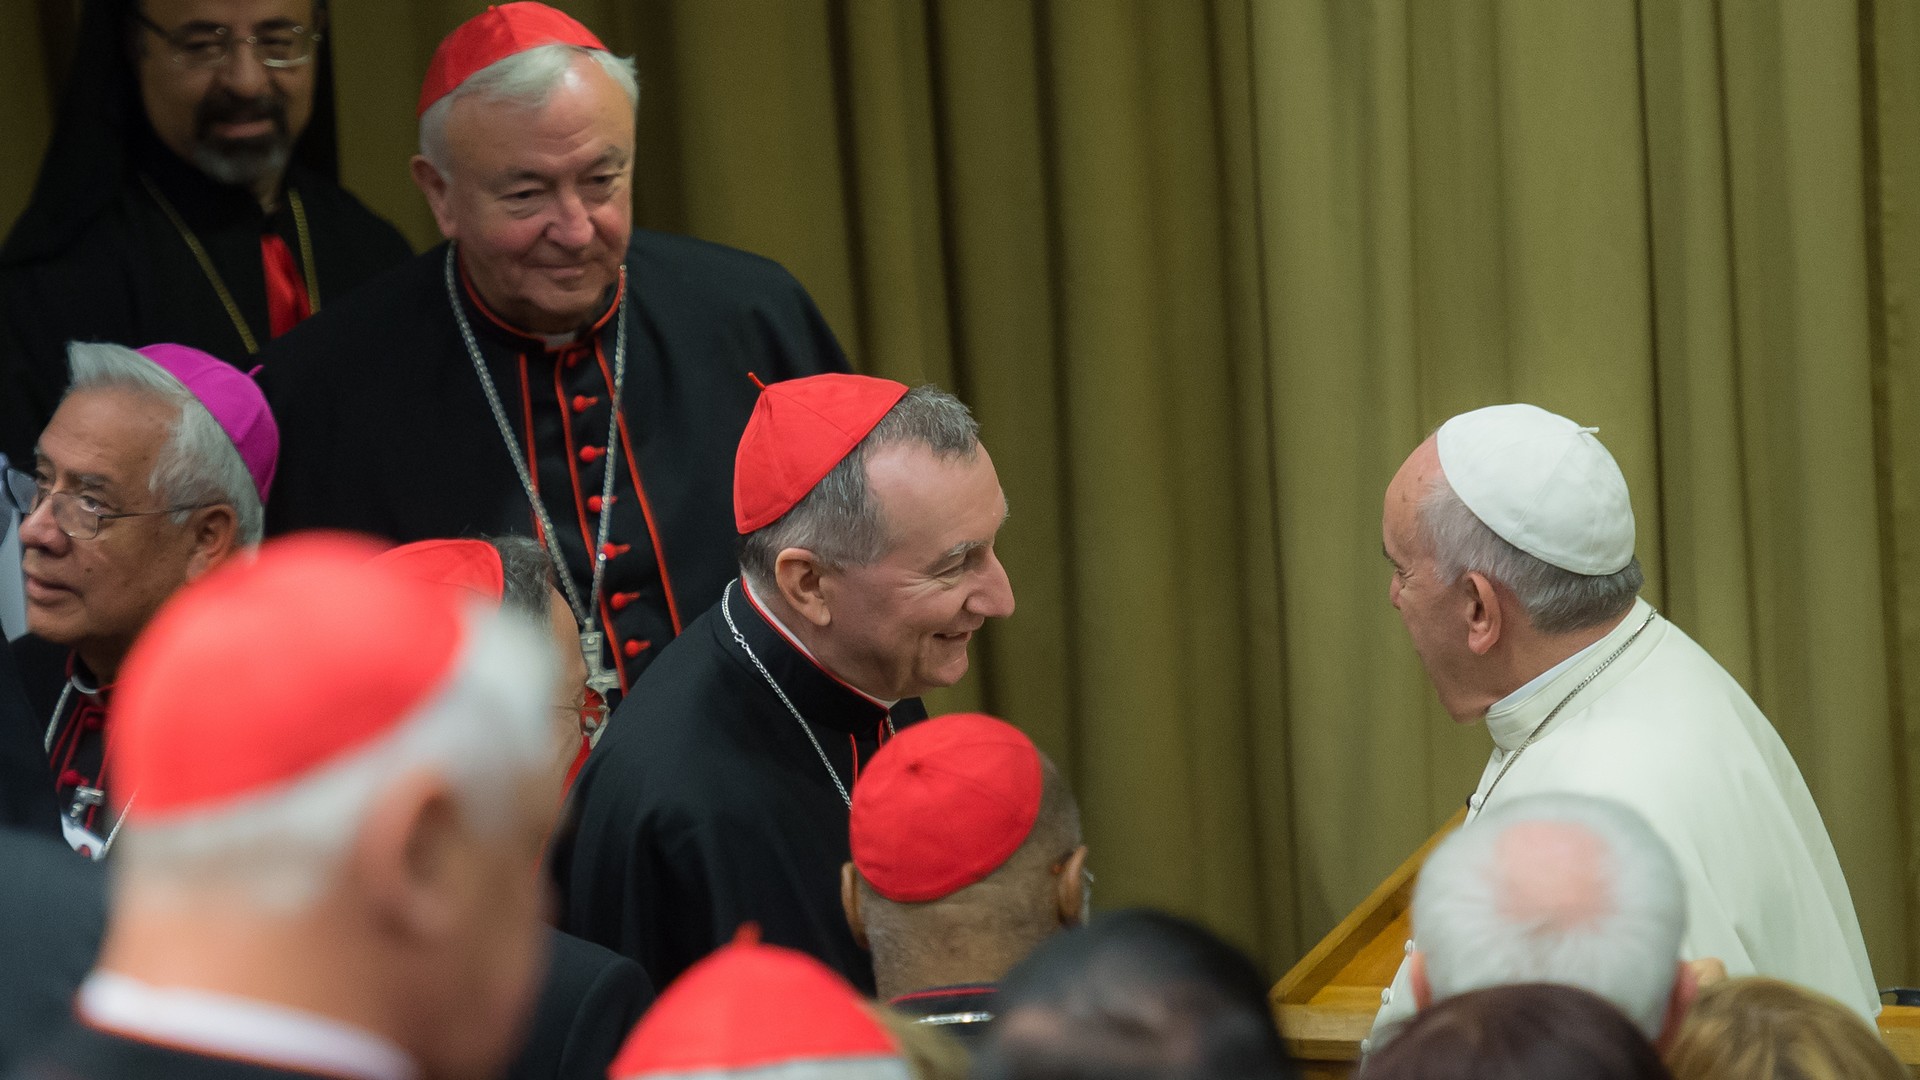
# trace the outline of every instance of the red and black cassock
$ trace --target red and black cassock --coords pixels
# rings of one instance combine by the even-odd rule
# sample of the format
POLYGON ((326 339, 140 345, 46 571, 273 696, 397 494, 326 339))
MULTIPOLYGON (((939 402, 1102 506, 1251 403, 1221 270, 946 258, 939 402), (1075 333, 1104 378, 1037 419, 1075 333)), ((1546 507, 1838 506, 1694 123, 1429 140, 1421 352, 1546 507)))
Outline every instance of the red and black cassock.
MULTIPOLYGON (((607 661, 627 689, 659 648, 716 600, 737 565, 731 496, 733 454, 759 391, 748 373, 767 383, 848 368, 841 349, 804 289, 784 269, 763 257, 684 237, 636 230, 627 255, 627 368, 619 408, 612 399, 616 298, 575 338, 559 346, 508 326, 461 279, 458 296, 556 532, 554 538, 584 599, 590 583, 610 424, 617 424, 618 455, 599 620, 609 637, 607 661)), ((352 529, 404 542, 430 538, 539 533, 539 528, 448 304, 444 244, 377 280, 276 341, 263 356, 263 383, 280 426, 283 449, 267 512, 270 534, 315 527, 352 529)))

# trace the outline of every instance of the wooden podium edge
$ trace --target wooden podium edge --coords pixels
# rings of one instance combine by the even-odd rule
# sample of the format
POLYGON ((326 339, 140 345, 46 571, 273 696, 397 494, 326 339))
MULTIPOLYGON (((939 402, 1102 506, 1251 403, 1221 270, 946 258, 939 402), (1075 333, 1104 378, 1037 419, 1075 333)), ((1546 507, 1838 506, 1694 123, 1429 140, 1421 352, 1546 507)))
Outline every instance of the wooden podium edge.
POLYGON ((1466 810, 1461 808, 1417 850, 1403 862, 1305 956, 1276 983, 1268 995, 1275 1018, 1285 1032, 1286 1022, 1283 1006, 1305 1004, 1330 981, 1369 942, 1410 905, 1413 882, 1430 851, 1463 822, 1466 810))

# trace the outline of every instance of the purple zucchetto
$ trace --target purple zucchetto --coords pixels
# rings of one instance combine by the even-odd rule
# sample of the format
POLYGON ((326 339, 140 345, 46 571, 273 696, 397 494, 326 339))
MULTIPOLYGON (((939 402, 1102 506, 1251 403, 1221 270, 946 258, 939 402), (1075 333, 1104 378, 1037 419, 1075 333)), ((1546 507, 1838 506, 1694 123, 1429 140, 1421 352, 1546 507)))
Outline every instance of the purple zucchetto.
POLYGON ((262 503, 266 502, 276 467, 279 444, 279 430, 264 395, 252 377, 228 363, 199 350, 177 344, 161 343, 141 347, 135 350, 174 376, 200 401, 231 440, 251 476, 262 503))

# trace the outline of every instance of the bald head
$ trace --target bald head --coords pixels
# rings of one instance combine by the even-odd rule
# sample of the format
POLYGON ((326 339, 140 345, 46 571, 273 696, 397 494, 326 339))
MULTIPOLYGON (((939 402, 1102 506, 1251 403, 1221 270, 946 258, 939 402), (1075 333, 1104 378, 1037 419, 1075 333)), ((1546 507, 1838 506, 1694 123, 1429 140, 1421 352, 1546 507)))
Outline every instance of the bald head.
POLYGON ((1523 797, 1495 806, 1443 842, 1429 857, 1414 893, 1413 923, 1426 986, 1435 1001, 1487 986, 1544 981, 1579 986, 1608 999, 1630 1016, 1651 1038, 1660 1035, 1675 980, 1686 916, 1684 892, 1677 866, 1664 844, 1635 812, 1614 801, 1568 794, 1523 797))

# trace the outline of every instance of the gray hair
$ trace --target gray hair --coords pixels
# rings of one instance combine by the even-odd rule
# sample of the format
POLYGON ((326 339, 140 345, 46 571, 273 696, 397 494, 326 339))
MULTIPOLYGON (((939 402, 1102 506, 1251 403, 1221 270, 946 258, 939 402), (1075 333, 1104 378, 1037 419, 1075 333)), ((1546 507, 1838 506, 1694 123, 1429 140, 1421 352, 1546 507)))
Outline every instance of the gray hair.
POLYGON ((1659 1036, 1675 978, 1687 916, 1684 887, 1677 864, 1666 845, 1634 810, 1613 800, 1558 792, 1518 798, 1489 809, 1438 845, 1423 866, 1413 897, 1413 925, 1435 1001, 1489 986, 1542 981, 1572 985, 1600 995, 1625 1012, 1651 1039, 1659 1036), (1502 842, 1516 826, 1557 824, 1597 841, 1593 874, 1601 888, 1582 897, 1589 907, 1575 912, 1547 904, 1517 905, 1514 884, 1553 870, 1539 867, 1528 850, 1517 852, 1502 842))
POLYGON ((451 163, 446 140, 446 123, 454 102, 469 97, 508 102, 530 109, 543 108, 577 56, 589 56, 620 86, 636 109, 639 101, 639 85, 634 60, 603 51, 554 42, 510 55, 476 72, 438 100, 421 115, 419 123, 420 154, 441 174, 448 173, 451 163))
MULTIPOLYGON (((260 544, 264 528, 264 511, 255 483, 233 441, 208 410, 174 375, 134 350, 117 344, 73 342, 69 346, 70 394, 84 390, 122 389, 154 397, 176 407, 178 414, 148 478, 148 489, 169 505, 226 504, 235 509, 237 541, 246 547, 260 544)), ((183 510, 170 516, 174 525, 185 524, 191 512, 183 510)))
POLYGON ((885 554, 890 534, 869 485, 867 461, 882 449, 898 444, 919 444, 941 458, 971 461, 978 451, 978 424, 964 403, 933 385, 924 385, 908 391, 855 447, 802 499, 777 520, 743 537, 740 558, 743 573, 756 588, 772 588, 775 560, 782 549, 799 548, 811 551, 823 564, 834 568, 869 565, 885 554))
POLYGON ((539 626, 546 626, 550 618, 551 593, 557 588, 553 564, 542 544, 533 538, 516 535, 505 535, 486 538, 500 558, 503 575, 502 607, 534 618, 539 626))
POLYGON ((1442 585, 1451 585, 1467 572, 1478 572, 1512 590, 1535 629, 1548 634, 1568 633, 1592 627, 1625 613, 1632 606, 1645 580, 1636 556, 1623 569, 1609 575, 1584 575, 1560 568, 1524 551, 1499 536, 1466 506, 1442 473, 1419 503, 1418 524, 1433 552, 1436 576, 1442 585))

